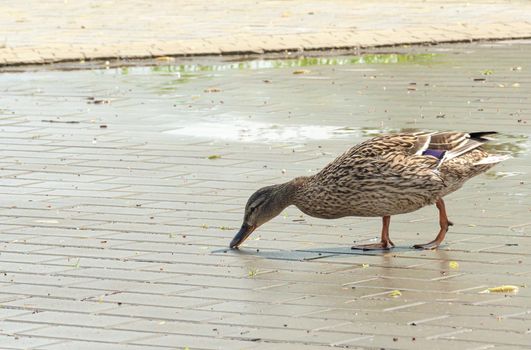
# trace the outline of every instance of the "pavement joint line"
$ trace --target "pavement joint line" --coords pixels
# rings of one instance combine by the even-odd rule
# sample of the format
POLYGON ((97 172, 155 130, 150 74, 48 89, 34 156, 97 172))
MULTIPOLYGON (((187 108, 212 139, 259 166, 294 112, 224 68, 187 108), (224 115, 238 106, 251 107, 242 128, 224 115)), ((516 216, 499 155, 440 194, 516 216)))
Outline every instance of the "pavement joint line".
POLYGON ((470 305, 472 305, 476 306, 488 304, 495 303, 501 301, 505 301, 506 299, 506 297, 505 296, 497 299, 493 299, 481 301, 475 302, 470 305))
POLYGON ((501 315, 498 317, 505 318, 511 318, 531 314, 531 310, 526 310, 521 312, 510 314, 501 315))
POLYGON ((428 302, 416 302, 408 304, 383 309, 383 312, 388 312, 405 309, 426 304, 428 302))
POLYGON ((465 328, 465 329, 458 330, 450 332, 426 337, 426 339, 431 340, 435 340, 435 339, 452 337, 452 336, 465 333, 472 332, 473 330, 469 328, 465 328))
POLYGON ((366 340, 374 338, 374 335, 362 335, 357 337, 337 342, 331 343, 330 342, 330 346, 334 347, 338 347, 349 343, 358 341, 362 340, 366 340))
POLYGON ((430 281, 439 281, 446 280, 462 276, 466 275, 466 273, 456 273, 456 274, 444 276, 432 278, 428 280, 430 281))
POLYGON ((450 317, 450 315, 440 315, 442 316, 437 316, 423 319, 417 320, 412 321, 408 322, 408 325, 416 325, 433 321, 445 319, 450 317))
POLYGON ((470 348, 464 349, 467 350, 484 350, 488 349, 495 348, 495 345, 493 344, 488 344, 486 345, 485 345, 477 347, 470 348))

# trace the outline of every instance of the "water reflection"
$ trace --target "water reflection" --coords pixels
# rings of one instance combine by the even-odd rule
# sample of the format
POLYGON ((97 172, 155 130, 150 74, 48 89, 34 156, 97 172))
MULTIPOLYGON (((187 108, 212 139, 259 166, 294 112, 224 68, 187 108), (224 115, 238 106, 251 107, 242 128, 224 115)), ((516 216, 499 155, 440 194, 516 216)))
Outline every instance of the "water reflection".
POLYGON ((167 133, 175 135, 206 138, 230 141, 249 142, 299 142, 307 140, 324 140, 333 138, 344 137, 353 133, 358 133, 360 129, 349 128, 348 130, 337 126, 307 125, 281 125, 258 122, 246 121, 231 121, 229 122, 202 122, 190 124, 177 129, 166 131, 167 133))
POLYGON ((432 53, 420 54, 381 53, 379 54, 366 54, 358 56, 324 57, 302 57, 287 59, 260 59, 232 62, 216 62, 173 64, 171 61, 166 64, 158 64, 150 66, 141 66, 137 67, 131 66, 101 70, 103 74, 139 75, 156 73, 161 74, 195 73, 208 72, 219 72, 235 70, 254 70, 322 66, 364 65, 377 64, 419 64, 424 65, 433 63, 435 58, 441 55, 432 53))
POLYGON ((518 157, 528 153, 530 147, 529 140, 528 136, 519 134, 505 134, 501 134, 495 135, 495 140, 484 145, 485 149, 493 153, 504 154, 509 154, 514 157, 518 157))

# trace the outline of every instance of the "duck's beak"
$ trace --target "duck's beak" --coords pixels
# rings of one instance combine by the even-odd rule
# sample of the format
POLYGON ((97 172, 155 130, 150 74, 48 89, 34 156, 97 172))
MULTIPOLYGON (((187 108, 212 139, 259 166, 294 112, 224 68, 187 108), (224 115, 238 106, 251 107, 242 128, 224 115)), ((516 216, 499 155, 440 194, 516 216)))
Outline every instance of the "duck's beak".
POLYGON ((256 226, 252 226, 248 225, 245 223, 243 223, 239 231, 232 240, 230 244, 230 248, 236 248, 247 239, 248 236, 255 230, 256 226))

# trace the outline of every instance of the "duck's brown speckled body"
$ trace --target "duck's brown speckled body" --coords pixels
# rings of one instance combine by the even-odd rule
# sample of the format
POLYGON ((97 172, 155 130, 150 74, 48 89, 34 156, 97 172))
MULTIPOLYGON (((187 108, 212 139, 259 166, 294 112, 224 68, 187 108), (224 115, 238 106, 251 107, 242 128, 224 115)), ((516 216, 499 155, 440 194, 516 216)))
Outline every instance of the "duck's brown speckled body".
POLYGON ((235 248, 257 227, 277 215, 287 206, 292 204, 308 215, 321 218, 332 219, 347 216, 383 217, 382 242, 358 247, 364 249, 386 249, 393 245, 388 236, 390 216, 414 211, 430 204, 436 203, 440 213, 441 230, 435 240, 425 245, 415 246, 423 248, 435 248, 442 241, 450 223, 447 218, 442 197, 458 189, 469 179, 487 170, 507 157, 488 154, 480 145, 489 140, 483 136, 496 132, 465 133, 459 132, 440 132, 436 133, 406 133, 387 135, 373 138, 353 147, 326 166, 319 172, 313 176, 297 178, 285 184, 270 186, 261 189, 251 196, 247 204, 244 225, 231 244, 235 248))

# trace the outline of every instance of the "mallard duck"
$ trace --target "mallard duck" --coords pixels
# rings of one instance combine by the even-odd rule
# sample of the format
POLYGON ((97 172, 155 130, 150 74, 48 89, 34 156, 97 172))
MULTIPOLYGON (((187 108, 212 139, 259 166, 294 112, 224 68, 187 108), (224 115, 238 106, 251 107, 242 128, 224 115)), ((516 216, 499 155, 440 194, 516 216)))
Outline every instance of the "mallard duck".
POLYGON ((288 206, 294 205, 304 213, 317 218, 332 219, 350 216, 373 217, 382 217, 383 222, 380 243, 353 246, 352 249, 389 249, 395 246, 389 237, 390 216, 415 211, 425 206, 435 203, 439 213, 440 229, 435 239, 425 244, 414 245, 415 248, 434 249, 440 245, 452 223, 448 220, 443 197, 459 189, 467 180, 485 171, 509 157, 504 155, 491 155, 480 146, 489 140, 486 136, 497 132, 477 132, 473 133, 453 132, 426 132, 390 134, 373 138, 351 148, 326 166, 317 175, 298 177, 286 183, 264 187, 252 194, 246 204, 242 226, 231 242, 229 247, 236 248, 257 228, 278 215, 288 206))

